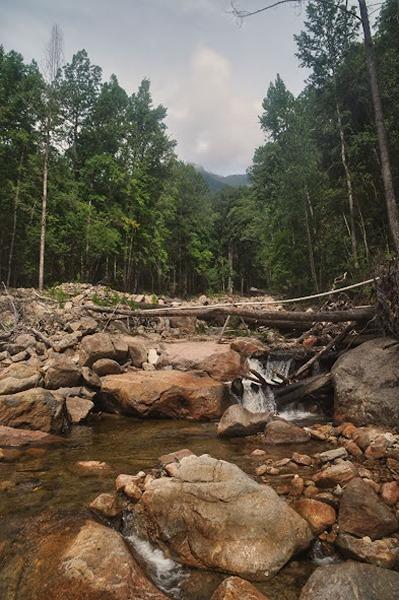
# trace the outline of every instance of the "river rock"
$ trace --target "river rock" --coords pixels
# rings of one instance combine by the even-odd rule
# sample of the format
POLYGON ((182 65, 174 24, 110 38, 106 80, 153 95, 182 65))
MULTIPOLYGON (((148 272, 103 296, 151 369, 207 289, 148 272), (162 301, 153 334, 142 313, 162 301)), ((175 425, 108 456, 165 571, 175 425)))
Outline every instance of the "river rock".
POLYGON ((120 336, 112 336, 106 333, 94 333, 96 334, 86 336, 81 340, 79 351, 80 364, 83 366, 87 366, 91 367, 97 360, 104 358, 110 358, 119 362, 128 356, 128 346, 121 341, 120 336))
POLYGON ((270 412, 260 413, 253 413, 237 403, 229 407, 224 413, 218 425, 217 431, 217 435, 223 437, 239 437, 252 435, 262 431, 264 428, 270 416, 270 412))
POLYGON ((66 406, 70 420, 74 424, 80 423, 85 420, 94 408, 94 403, 86 398, 76 397, 67 397, 66 400, 66 406))
POLYGON ((266 596, 261 593, 249 582, 238 577, 233 576, 225 579, 218 587, 212 596, 210 600, 267 600, 266 596))
POLYGON ((120 374, 122 371, 121 367, 117 361, 107 358, 103 358, 96 361, 92 366, 93 371, 100 377, 113 374, 120 374))
POLYGON ((60 584, 65 593, 65 597, 72 600, 167 600, 166 596, 159 591, 144 575, 140 567, 133 557, 119 533, 89 520, 82 528, 62 557, 59 569, 63 576, 60 584))
POLYGON ((341 532, 349 533, 359 537, 367 536, 374 540, 394 533, 398 528, 398 522, 397 518, 368 483, 364 482, 361 478, 356 477, 347 485, 343 493, 340 505, 338 522, 341 532))
POLYGON ((98 496, 90 503, 89 508, 95 512, 107 518, 114 518, 119 516, 123 513, 116 494, 103 493, 98 496))
POLYGON ((129 338, 128 349, 129 355, 132 363, 136 368, 141 368, 143 364, 147 362, 147 357, 148 355, 147 350, 143 342, 139 339, 129 338))
POLYGON ((337 422, 350 421, 356 425, 377 424, 395 427, 399 419, 399 404, 398 400, 399 388, 399 374, 398 370, 399 352, 399 345, 396 340, 388 338, 380 338, 363 343, 358 347, 347 352, 336 362, 332 370, 335 390, 334 411, 334 417, 337 422))
POLYGON ((101 380, 99 376, 93 370, 88 367, 82 367, 82 375, 83 383, 89 387, 97 391, 101 389, 101 380))
POLYGON ((74 466, 76 470, 80 473, 84 475, 99 474, 99 475, 104 474, 108 474, 111 470, 111 468, 106 462, 93 460, 86 461, 77 461, 74 466))
POLYGON ((397 591, 399 587, 399 573, 380 568, 373 565, 359 563, 359 562, 348 561, 343 563, 318 567, 311 576, 301 592, 300 600, 350 600, 354 599, 363 600, 394 600, 397 596, 397 591))
POLYGON ((238 338, 232 341, 230 345, 231 349, 246 357, 254 357, 261 356, 267 354, 268 349, 261 341, 256 338, 238 338))
POLYGON ((51 361, 45 375, 45 388, 54 390, 65 387, 72 387, 79 386, 81 379, 81 372, 78 366, 70 359, 63 355, 60 356, 60 357, 51 361))
POLYGON ((167 546, 171 552, 181 563, 198 568, 214 569, 253 579, 265 579, 279 571, 288 560, 297 552, 308 547, 313 538, 309 525, 275 493, 271 487, 258 484, 235 465, 204 455, 184 457, 177 466, 175 477, 161 477, 150 482, 136 508, 136 516, 143 515, 145 523, 153 541, 167 546))
POLYGON ((381 494, 384 501, 388 504, 392 506, 399 502, 399 482, 395 481, 390 481, 392 482, 387 482, 382 485, 381 494))
POLYGON ((323 502, 308 498, 303 498, 293 503, 292 506, 309 524, 314 534, 318 535, 326 529, 334 524, 336 520, 336 513, 333 507, 323 502))
POLYGON ((66 409, 65 400, 49 391, 41 388, 36 388, 11 395, 6 395, 0 396, 0 424, 12 427, 18 427, 44 431, 50 433, 60 433, 69 429, 69 422, 66 409))
POLYGON ((13 394, 33 388, 38 386, 41 380, 41 376, 39 372, 34 372, 36 373, 28 377, 24 378, 6 377, 4 379, 0 379, 0 395, 6 395, 13 394))
POLYGON ((315 474, 313 478, 316 485, 320 488, 328 488, 347 483, 352 479, 357 476, 358 472, 357 468, 349 461, 342 461, 337 463, 322 470, 315 474))
POLYGON ((242 363, 240 354, 231 349, 226 352, 213 354, 198 364, 198 369, 204 371, 210 375, 210 376, 218 381, 230 381, 244 374, 246 370, 244 364, 242 363))
POLYGON ((344 557, 358 560, 381 567, 388 568, 396 568, 399 564, 399 543, 397 539, 391 538, 385 538, 381 540, 372 541, 368 536, 360 539, 344 533, 340 533, 337 538, 335 543, 340 550, 344 557))
POLYGON ((220 418, 225 410, 232 401, 227 388, 224 384, 211 379, 208 375, 196 372, 183 372, 171 370, 145 372, 141 371, 130 372, 119 375, 112 375, 102 378, 102 390, 99 398, 106 410, 144 417, 156 417, 183 418, 193 420, 207 420, 220 418))
POLYGON ((177 370, 187 371, 201 369, 201 365, 205 364, 209 357, 214 357, 217 355, 223 356, 229 353, 230 349, 223 344, 219 344, 215 341, 208 340, 204 341, 183 341, 179 340, 165 345, 162 349, 161 355, 157 366, 162 367, 171 366, 177 370))
POLYGON ((270 445, 293 444, 298 444, 308 442, 311 437, 310 433, 301 427, 292 423, 279 418, 277 418, 269 421, 265 428, 264 434, 265 438, 265 443, 270 445))
POLYGON ((31 444, 40 445, 61 442, 63 438, 40 431, 34 431, 25 429, 9 427, 0 425, 0 447, 17 447, 31 444))

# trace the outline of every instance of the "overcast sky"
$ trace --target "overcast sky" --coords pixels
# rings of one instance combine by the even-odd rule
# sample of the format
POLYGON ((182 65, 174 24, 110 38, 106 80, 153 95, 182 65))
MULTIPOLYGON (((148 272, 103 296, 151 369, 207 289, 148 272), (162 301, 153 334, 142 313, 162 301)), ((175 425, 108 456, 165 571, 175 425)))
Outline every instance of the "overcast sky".
MULTIPOLYGON (((143 76, 151 78, 154 101, 168 107, 167 123, 171 133, 178 141, 177 151, 180 158, 200 164, 210 170, 223 174, 242 172, 250 165, 254 150, 263 140, 258 121, 262 101, 269 83, 279 73, 293 93, 301 91, 306 73, 298 68, 293 37, 302 27, 303 15, 296 5, 283 5, 265 14, 251 17, 241 27, 228 12, 231 0, 0 0, 0 41, 6 48, 18 50, 27 59, 41 60, 51 27, 55 22, 62 27, 65 41, 65 60, 69 60, 76 50, 86 48, 92 61, 102 67, 106 78, 115 72, 121 85, 130 93, 136 90, 143 76)), ((263 0, 236 0, 236 5, 249 11, 268 3, 263 0)))

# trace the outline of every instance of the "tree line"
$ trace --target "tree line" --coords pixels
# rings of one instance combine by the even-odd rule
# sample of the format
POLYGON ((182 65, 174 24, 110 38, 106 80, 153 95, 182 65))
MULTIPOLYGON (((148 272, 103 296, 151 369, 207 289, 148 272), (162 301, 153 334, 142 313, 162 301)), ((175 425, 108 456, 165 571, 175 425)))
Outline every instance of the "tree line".
MULTIPOLYGON (((349 280, 361 278, 394 249, 389 231, 380 158, 364 47, 359 38, 359 19, 330 2, 307 2, 304 30, 296 37, 298 61, 310 71, 306 87, 296 98, 278 75, 265 95, 260 123, 266 142, 255 151, 248 188, 228 188, 212 194, 201 174, 192 166, 177 159, 175 145, 165 125, 166 107, 152 103, 150 80, 144 79, 135 93, 129 95, 119 84, 116 75, 103 82, 101 67, 93 65, 85 49, 77 52, 68 64, 62 61, 62 32, 54 26, 46 55, 46 67, 41 71, 35 62, 27 64, 18 52, 0 49, 0 279, 10 286, 49 285, 66 280, 100 282, 122 290, 187 295, 205 291, 246 291, 252 286, 279 292, 305 292, 323 289, 346 271, 349 280)), ((396 195, 399 191, 399 23, 397 0, 386 0, 380 11, 373 39, 396 195)))

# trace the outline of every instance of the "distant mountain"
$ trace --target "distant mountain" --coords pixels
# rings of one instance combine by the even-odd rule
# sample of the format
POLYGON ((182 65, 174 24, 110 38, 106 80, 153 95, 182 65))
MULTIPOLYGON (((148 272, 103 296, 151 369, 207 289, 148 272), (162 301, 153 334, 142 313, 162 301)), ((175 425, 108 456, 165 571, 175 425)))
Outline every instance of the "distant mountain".
POLYGON ((249 181, 247 174, 234 174, 226 176, 219 175, 211 172, 207 171, 202 167, 195 165, 195 167, 202 175, 206 181, 210 190, 214 192, 218 191, 225 187, 232 187, 249 186, 249 181))

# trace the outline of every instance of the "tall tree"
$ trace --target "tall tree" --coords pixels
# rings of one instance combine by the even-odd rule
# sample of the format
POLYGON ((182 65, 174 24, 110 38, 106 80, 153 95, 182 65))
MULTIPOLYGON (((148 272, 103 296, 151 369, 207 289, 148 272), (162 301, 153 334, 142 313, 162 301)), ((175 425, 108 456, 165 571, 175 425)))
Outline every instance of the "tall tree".
POLYGON ((341 158, 346 180, 348 199, 352 256, 355 268, 359 268, 358 257, 353 182, 351 171, 349 165, 348 152, 338 83, 337 79, 339 66, 347 53, 351 43, 355 37, 358 24, 355 16, 349 11, 339 11, 334 3, 326 3, 316 0, 308 3, 306 9, 307 19, 305 23, 305 30, 295 37, 298 48, 298 55, 302 65, 312 69, 309 80, 316 86, 325 92, 330 88, 334 98, 341 149, 341 158))
POLYGON ((62 31, 58 25, 54 25, 52 29, 50 39, 45 52, 45 76, 46 80, 45 107, 45 112, 43 120, 43 135, 44 139, 43 144, 44 148, 43 153, 43 184, 41 208, 40 236, 39 257, 39 290, 43 290, 44 284, 45 248, 46 238, 48 187, 49 161, 52 138, 57 109, 57 101, 55 91, 55 84, 57 76, 63 60, 63 36, 62 31))

